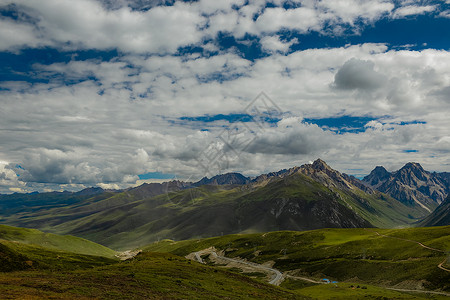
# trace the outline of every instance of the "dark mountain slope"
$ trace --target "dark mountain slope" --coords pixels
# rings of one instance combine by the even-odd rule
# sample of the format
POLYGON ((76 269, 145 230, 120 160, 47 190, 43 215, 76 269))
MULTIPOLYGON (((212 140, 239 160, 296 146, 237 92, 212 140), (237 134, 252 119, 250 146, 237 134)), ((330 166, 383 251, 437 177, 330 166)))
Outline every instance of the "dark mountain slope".
POLYGON ((448 196, 446 200, 439 205, 431 214, 418 224, 418 226, 424 227, 435 226, 441 226, 450 225, 450 196, 448 196))

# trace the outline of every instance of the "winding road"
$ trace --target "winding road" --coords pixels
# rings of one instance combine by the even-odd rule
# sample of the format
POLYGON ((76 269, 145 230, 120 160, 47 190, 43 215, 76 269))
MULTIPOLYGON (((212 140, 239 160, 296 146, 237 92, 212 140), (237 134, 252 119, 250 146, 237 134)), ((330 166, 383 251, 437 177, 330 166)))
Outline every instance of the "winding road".
POLYGON ((213 250, 206 252, 203 249, 202 251, 194 252, 195 259, 200 263, 204 263, 203 258, 202 260, 201 255, 203 255, 207 253, 211 254, 214 258, 222 260, 229 262, 246 265, 258 270, 268 271, 269 272, 273 273, 273 275, 271 279, 268 283, 273 285, 277 285, 277 286, 282 282, 284 278, 282 273, 279 270, 259 264, 242 260, 230 258, 223 256, 218 255, 215 250, 213 250))

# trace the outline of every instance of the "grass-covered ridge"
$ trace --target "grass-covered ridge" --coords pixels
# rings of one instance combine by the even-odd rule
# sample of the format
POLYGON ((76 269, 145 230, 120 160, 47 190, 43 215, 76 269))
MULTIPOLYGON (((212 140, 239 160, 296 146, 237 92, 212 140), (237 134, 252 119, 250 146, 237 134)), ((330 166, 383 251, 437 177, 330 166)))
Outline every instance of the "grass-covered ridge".
POLYGON ((16 242, 38 246, 41 246, 51 250, 58 250, 72 252, 80 254, 100 256, 113 258, 116 252, 104 246, 95 243, 88 240, 77 237, 66 235, 58 235, 50 233, 45 233, 35 229, 31 229, 21 228, 3 225, 0 225, 0 242, 2 240, 16 242))

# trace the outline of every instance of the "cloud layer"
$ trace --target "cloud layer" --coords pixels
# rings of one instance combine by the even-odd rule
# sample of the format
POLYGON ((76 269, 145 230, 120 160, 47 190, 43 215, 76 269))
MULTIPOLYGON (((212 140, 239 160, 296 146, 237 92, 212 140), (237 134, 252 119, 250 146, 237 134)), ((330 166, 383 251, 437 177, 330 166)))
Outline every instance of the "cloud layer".
POLYGON ((272 1, 272 6, 263 1, 219 1, 173 2, 169 5, 143 1, 44 0, 38 1, 2 1, 0 24, 0 54, 20 59, 29 51, 53 49, 62 56, 58 59, 34 59, 21 71, 11 71, 11 79, 0 81, 0 139, 0 192, 58 189, 78 189, 85 186, 126 187, 138 181, 138 175, 153 172, 176 174, 178 178, 200 178, 206 173, 199 160, 217 161, 204 155, 226 155, 219 171, 238 171, 253 175, 305 163, 320 156, 342 171, 352 173, 351 169, 360 169, 357 174, 367 174, 373 166, 381 164, 394 169, 408 161, 419 161, 429 170, 448 171, 450 145, 448 113, 450 108, 450 53, 445 49, 400 50, 385 43, 365 43, 332 47, 300 48, 308 38, 343 39, 359 34, 380 20, 386 22, 423 15, 438 19, 448 4, 420 6, 412 2, 372 1, 272 1), (370 117, 371 121, 357 131, 331 130, 304 120, 344 116, 370 117), (246 108, 262 90, 283 113, 272 119, 263 102, 258 102, 259 119, 232 120, 213 116, 247 115, 246 108), (245 145, 231 149, 220 135, 232 129, 245 145), (199 116, 210 116, 210 121, 194 121, 199 116))

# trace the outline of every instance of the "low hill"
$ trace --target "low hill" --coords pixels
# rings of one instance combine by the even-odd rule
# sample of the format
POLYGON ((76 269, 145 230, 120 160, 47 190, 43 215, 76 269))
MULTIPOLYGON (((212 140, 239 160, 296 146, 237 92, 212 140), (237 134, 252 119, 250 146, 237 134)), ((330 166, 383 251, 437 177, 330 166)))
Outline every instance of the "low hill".
POLYGON ((0 225, 0 241, 8 241, 39 246, 54 250, 58 250, 71 252, 81 254, 108 257, 114 257, 116 252, 104 246, 95 243, 88 240, 77 237, 65 235, 63 236, 50 233, 45 233, 35 229, 30 229, 14 227, 4 225, 0 225))
POLYGON ((65 271, 77 269, 90 268, 110 264, 118 261, 114 256, 116 252, 110 249, 81 238, 70 236, 62 236, 46 233, 33 229, 29 229, 0 225, 0 272, 10 271, 31 270, 42 270, 65 271))

